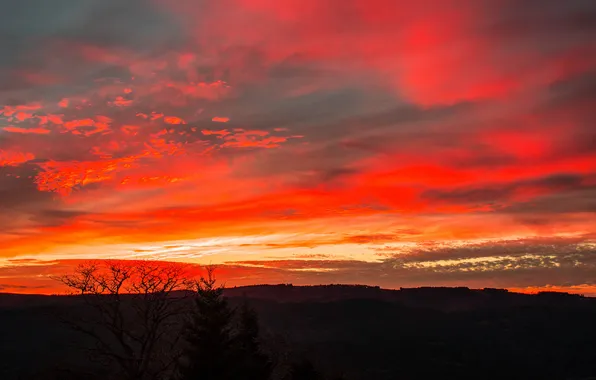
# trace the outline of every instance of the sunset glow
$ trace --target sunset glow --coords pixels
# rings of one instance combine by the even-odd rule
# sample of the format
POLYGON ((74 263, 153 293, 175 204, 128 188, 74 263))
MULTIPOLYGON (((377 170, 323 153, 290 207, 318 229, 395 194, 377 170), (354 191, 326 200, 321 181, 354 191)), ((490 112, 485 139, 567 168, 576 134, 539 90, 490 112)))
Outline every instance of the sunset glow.
POLYGON ((61 290, 48 276, 63 273, 85 259, 142 259, 218 265, 228 285, 263 283, 360 283, 392 288, 433 285, 508 288, 525 292, 552 289, 596 295, 596 7, 587 1, 361 0, 150 0, 54 2, 35 0, 34 4, 14 4, 0 16, 4 47, 0 70, 0 292, 51 293, 61 290))

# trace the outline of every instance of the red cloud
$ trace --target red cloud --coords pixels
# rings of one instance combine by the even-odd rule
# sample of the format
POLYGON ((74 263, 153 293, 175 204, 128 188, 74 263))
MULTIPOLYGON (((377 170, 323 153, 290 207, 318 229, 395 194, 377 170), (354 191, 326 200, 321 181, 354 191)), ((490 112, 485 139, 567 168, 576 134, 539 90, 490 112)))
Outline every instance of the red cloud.
MULTIPOLYGON (((553 48, 559 55, 552 59, 535 48, 529 28, 523 29, 517 34, 500 33, 491 24, 499 13, 512 5, 508 2, 483 2, 448 0, 429 0, 414 2, 387 0, 351 0, 340 2, 324 2, 313 0, 275 2, 266 0, 225 0, 200 11, 196 4, 186 1, 160 2, 165 7, 172 9, 186 19, 194 30, 197 45, 217 58, 221 56, 229 57, 229 51, 239 46, 247 46, 258 50, 266 68, 297 57, 304 63, 327 65, 344 74, 346 79, 362 73, 375 77, 378 83, 391 86, 396 93, 422 105, 449 104, 461 101, 509 97, 548 83, 572 72, 580 72, 594 65, 596 61, 587 49, 578 48, 572 43, 553 41, 553 48), (195 22, 197 17, 203 20, 199 23, 195 22), (573 65, 568 62, 583 63, 573 65)), ((241 67, 248 59, 240 50, 232 60, 220 61, 222 70, 229 69, 235 81, 261 80, 264 74, 261 66, 241 67)))
MULTIPOLYGON (((0 235, 0 243, 10 255, 60 251, 56 242, 78 244, 91 251, 94 243, 139 243, 180 238, 319 233, 337 233, 344 237, 304 238, 299 243, 280 240, 269 245, 288 248, 321 247, 343 251, 344 246, 399 243, 399 239, 410 241, 474 239, 532 234, 592 233, 591 214, 596 165, 590 121, 594 104, 584 77, 596 63, 580 32, 559 35, 559 14, 543 20, 540 12, 533 14, 540 22, 509 9, 516 2, 361 0, 330 1, 308 0, 220 0, 199 9, 195 0, 156 0, 180 19, 180 30, 192 34, 165 50, 148 45, 138 49, 59 41, 54 53, 78 63, 62 84, 51 89, 10 93, 10 104, 1 108, 0 166, 10 182, 0 190, 8 195, 29 176, 39 191, 63 194, 41 205, 32 201, 26 214, 17 214, 19 233, 0 235), (68 205, 82 214, 42 224, 45 208, 65 210, 68 205), (225 114, 234 115, 234 125, 226 129, 208 129, 209 122, 230 123, 225 114), (396 238, 386 229, 414 229, 420 233, 396 238), (537 38, 542 22, 555 30, 537 38), (115 72, 116 78, 92 77, 115 72)), ((44 78, 33 76, 31 82, 48 85, 44 78)), ((281 259, 275 270, 292 265, 281 259)), ((561 7, 566 22, 572 17, 561 7)))
POLYGON ((174 116, 168 116, 164 117, 164 122, 167 122, 165 123, 175 125, 180 124, 186 124, 186 122, 182 119, 178 117, 174 116))
POLYGON ((203 130, 201 131, 203 135, 212 135, 225 136, 230 134, 232 132, 230 132, 226 130, 203 130))
POLYGON ((10 126, 8 127, 4 127, 3 130, 7 132, 25 134, 48 134, 52 131, 51 130, 43 128, 22 128, 10 126))
POLYGON ((17 166, 24 163, 35 159, 34 155, 30 153, 17 152, 11 151, 0 150, 0 167, 5 166, 17 166))
POLYGON ((39 103, 29 103, 31 104, 26 104, 14 106, 4 106, 3 110, 0 111, 5 117, 10 117, 16 114, 20 113, 26 115, 30 115, 29 111, 36 111, 42 108, 42 105, 39 103))

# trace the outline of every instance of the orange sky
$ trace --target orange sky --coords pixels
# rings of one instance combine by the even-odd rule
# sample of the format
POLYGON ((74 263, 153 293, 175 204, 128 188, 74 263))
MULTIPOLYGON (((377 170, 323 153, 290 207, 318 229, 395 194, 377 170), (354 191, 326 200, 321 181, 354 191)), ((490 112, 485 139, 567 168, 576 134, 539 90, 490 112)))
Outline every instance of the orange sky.
POLYGON ((596 139, 593 110, 596 106, 596 7, 582 0, 501 1, 445 0, 404 1, 388 0, 222 0, 217 2, 198 0, 103 0, 55 4, 34 0, 38 5, 13 4, 0 15, 1 34, 13 36, 0 61, 0 292, 57 292, 48 275, 70 271, 73 264, 88 259, 149 259, 220 265, 229 284, 270 283, 362 283, 387 287, 439 285, 525 289, 562 289, 596 295, 596 139))

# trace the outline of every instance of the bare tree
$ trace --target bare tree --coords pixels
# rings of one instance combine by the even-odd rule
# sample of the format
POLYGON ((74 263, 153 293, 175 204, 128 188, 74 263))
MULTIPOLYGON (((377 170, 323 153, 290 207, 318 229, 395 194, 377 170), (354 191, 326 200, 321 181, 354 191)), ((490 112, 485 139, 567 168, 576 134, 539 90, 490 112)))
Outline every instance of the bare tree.
POLYGON ((75 294, 79 294, 89 308, 85 313, 76 313, 65 320, 70 327, 88 336, 94 344, 91 350, 94 357, 104 359, 104 363, 113 368, 118 379, 137 380, 155 380, 167 378, 171 373, 180 356, 178 344, 182 334, 183 316, 186 306, 186 297, 194 282, 188 277, 185 266, 144 261, 140 262, 108 261, 106 262, 90 262, 79 266, 74 273, 57 278, 75 294))

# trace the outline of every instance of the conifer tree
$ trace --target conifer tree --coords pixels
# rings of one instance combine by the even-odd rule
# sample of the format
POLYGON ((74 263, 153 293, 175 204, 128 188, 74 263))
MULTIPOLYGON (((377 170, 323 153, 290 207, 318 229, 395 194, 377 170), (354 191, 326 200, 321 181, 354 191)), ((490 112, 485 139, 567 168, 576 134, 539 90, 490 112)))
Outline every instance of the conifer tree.
POLYGON ((322 380, 323 378, 322 374, 319 372, 311 361, 305 357, 293 363, 290 368, 289 375, 289 380, 322 380))
POLYGON ((226 300, 223 296, 223 287, 216 286, 212 268, 207 268, 207 278, 202 277, 196 287, 195 308, 186 332, 187 347, 179 371, 181 380, 232 380, 236 372, 234 364, 234 350, 231 332, 233 313, 226 300))
POLYGON ((259 338, 259 326, 258 317, 255 311, 249 307, 248 303, 245 301, 238 311, 238 327, 234 338, 236 358, 236 365, 239 370, 238 379, 253 380, 269 380, 272 370, 272 364, 270 358, 261 350, 259 338))

